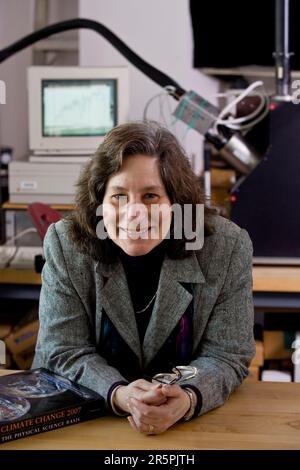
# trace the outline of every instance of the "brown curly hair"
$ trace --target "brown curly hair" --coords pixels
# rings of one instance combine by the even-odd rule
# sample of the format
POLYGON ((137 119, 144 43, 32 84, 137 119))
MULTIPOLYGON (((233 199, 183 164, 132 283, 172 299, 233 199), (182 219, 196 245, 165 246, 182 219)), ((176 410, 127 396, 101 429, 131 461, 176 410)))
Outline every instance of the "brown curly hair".
MULTIPOLYGON (((98 260, 108 263, 114 262, 116 256, 112 241, 108 238, 102 241, 97 237, 96 228, 99 218, 96 214, 97 207, 102 204, 108 179, 120 170, 124 157, 138 154, 154 156, 158 158, 160 174, 171 204, 192 204, 195 209, 197 204, 204 204, 204 231, 205 237, 213 232, 211 217, 216 211, 206 205, 203 191, 198 178, 192 170, 187 156, 175 136, 167 129, 152 121, 124 123, 112 129, 106 136, 103 142, 96 151, 94 156, 84 168, 78 181, 75 197, 76 207, 73 213, 69 217, 69 235, 80 251, 98 260)), ((185 249, 186 240, 184 236, 181 240, 172 238, 172 223, 171 226, 171 237, 167 241, 166 248, 168 256, 174 259, 181 259, 189 256, 191 251, 185 249)), ((192 226, 195 227, 195 210, 194 210, 192 226)))

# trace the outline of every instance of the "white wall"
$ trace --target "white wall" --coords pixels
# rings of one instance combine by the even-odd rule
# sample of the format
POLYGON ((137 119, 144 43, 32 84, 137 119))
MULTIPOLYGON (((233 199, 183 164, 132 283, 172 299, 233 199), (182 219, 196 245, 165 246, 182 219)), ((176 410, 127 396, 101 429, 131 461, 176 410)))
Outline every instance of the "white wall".
MULTIPOLYGON (((32 64, 32 48, 30 47, 19 52, 0 64, 0 80, 4 81, 6 85, 6 104, 0 104, 0 146, 11 146, 14 150, 14 159, 18 160, 27 158, 29 153, 28 146, 28 116, 27 93, 27 82, 26 75, 27 67, 32 64)), ((34 24, 34 0, 0 0, 0 48, 2 49, 10 45, 17 40, 33 32, 34 24)), ((50 0, 49 17, 49 23, 54 23, 64 19, 77 17, 78 0, 50 0)), ((78 31, 63 33, 60 35, 56 35, 56 40, 60 37, 64 39, 76 37, 78 31)), ((67 63, 61 52, 59 56, 60 63, 67 63)))
MULTIPOLYGON (((171 77, 185 89, 192 89, 210 101, 216 104, 215 94, 218 90, 218 82, 200 73, 192 68, 192 57, 193 51, 192 30, 189 12, 189 0, 79 0, 79 16, 92 19, 100 22, 110 29, 142 58, 171 77)), ((80 56, 80 66, 111 66, 128 65, 130 73, 130 109, 129 120, 142 119, 144 107, 149 98, 158 93, 162 92, 162 88, 153 82, 134 67, 102 37, 93 31, 81 30, 79 42, 80 56)), ((193 130, 186 132, 186 127, 178 125, 175 129, 178 136, 184 145, 191 159, 195 162, 194 167, 197 174, 202 167, 202 137, 193 130)), ((154 110, 158 108, 157 101, 155 106, 150 108, 150 118, 157 119, 158 114, 154 110)), ((177 105, 176 100, 170 100, 172 107, 177 105)))
MULTIPOLYGON (((4 81, 6 85, 6 104, 0 104, 0 146, 12 146, 14 150, 14 158, 19 159, 28 152, 27 104, 26 79, 26 68, 31 62, 31 49, 27 48, 8 59, 4 62, 0 64, 0 79, 4 81)), ((2 49, 31 32, 33 27, 33 0, 0 0, 0 48, 2 49)))

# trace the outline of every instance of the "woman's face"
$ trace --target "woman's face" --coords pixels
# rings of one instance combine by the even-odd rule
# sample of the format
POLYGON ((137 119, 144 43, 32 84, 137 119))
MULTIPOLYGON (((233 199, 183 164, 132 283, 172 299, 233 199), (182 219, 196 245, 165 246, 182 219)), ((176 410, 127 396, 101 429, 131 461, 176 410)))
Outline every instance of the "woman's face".
POLYGON ((136 256, 147 254, 165 238, 169 230, 172 216, 170 199, 167 194, 160 176, 157 157, 138 154, 124 158, 122 166, 119 172, 110 177, 107 183, 103 201, 103 222, 110 238, 124 251, 129 255, 136 256))

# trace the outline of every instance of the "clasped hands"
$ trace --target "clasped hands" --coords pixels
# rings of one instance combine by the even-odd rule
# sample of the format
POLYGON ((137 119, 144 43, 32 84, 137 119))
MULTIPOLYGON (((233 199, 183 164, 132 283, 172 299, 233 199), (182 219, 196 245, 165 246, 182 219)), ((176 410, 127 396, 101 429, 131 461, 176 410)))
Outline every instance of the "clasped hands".
POLYGON ((130 413, 128 420, 132 428, 144 434, 161 434, 183 417, 190 408, 190 400, 188 396, 180 386, 175 384, 171 385, 152 383, 143 379, 139 379, 125 386, 119 387, 116 391, 114 399, 114 404, 123 411, 130 413))

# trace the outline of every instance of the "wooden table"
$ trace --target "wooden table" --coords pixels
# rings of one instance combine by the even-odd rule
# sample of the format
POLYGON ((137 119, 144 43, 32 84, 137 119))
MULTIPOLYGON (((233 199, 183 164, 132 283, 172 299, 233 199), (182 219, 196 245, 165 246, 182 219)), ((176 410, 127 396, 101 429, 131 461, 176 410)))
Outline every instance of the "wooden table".
POLYGON ((107 450, 187 450, 228 449, 233 450, 240 449, 244 450, 253 449, 300 449, 300 383, 286 383, 252 382, 246 380, 240 388, 232 394, 228 402, 223 406, 189 422, 175 425, 161 436, 145 436, 132 430, 126 419, 117 417, 105 417, 14 441, 0 445, 0 450, 107 450))

